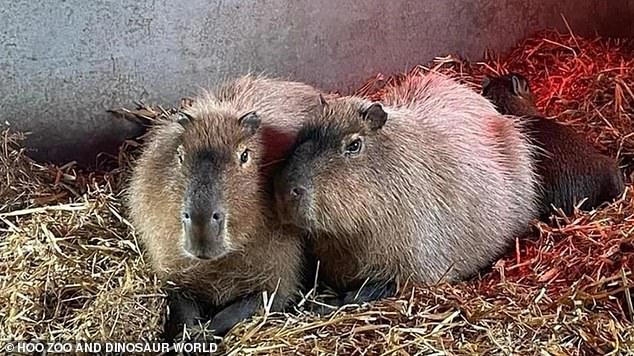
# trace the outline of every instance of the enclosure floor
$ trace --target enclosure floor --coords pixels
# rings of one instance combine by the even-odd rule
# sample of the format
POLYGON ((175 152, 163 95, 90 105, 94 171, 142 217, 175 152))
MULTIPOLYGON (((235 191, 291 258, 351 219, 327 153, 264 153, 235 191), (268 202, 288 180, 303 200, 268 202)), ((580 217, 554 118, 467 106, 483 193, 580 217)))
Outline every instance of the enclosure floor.
MULTIPOLYGON (((533 222, 533 233, 527 238, 517 239, 516 248, 479 277, 464 283, 408 286, 398 297, 363 306, 347 306, 326 319, 298 311, 253 318, 237 326, 224 342, 224 353, 242 354, 350 355, 405 355, 437 353, 458 355, 497 354, 531 355, 535 354, 576 355, 634 353, 634 311, 632 295, 634 259, 634 192, 630 185, 634 163, 634 43, 630 40, 584 38, 548 31, 529 37, 503 57, 490 55, 484 63, 468 63, 452 56, 438 58, 431 64, 414 68, 410 73, 394 76, 378 75, 357 92, 380 101, 384 84, 431 70, 455 76, 478 90, 484 75, 517 72, 528 77, 538 98, 537 105, 548 116, 565 123, 584 134, 599 150, 618 158, 628 180, 628 190, 621 200, 599 210, 554 218, 551 224, 533 222)), ((144 259, 133 232, 125 218, 124 189, 127 172, 138 150, 134 141, 125 144, 118 157, 101 157, 99 167, 91 172, 80 171, 72 164, 61 167, 37 164, 21 154, 21 135, 5 132, 2 138, 0 175, 0 339, 91 340, 158 340, 167 308, 161 285, 144 259)), ((148 107, 130 111, 125 115, 149 121, 162 119, 169 110, 148 107)))

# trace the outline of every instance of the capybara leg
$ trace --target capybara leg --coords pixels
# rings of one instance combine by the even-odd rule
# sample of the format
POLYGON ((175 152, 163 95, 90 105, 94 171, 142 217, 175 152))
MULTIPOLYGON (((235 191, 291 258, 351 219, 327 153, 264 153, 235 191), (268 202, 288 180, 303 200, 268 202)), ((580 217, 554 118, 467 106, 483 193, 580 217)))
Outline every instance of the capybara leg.
POLYGON ((396 283, 385 281, 381 282, 371 282, 367 283, 358 290, 355 290, 347 292, 344 297, 344 304, 361 303, 369 302, 386 298, 396 295, 396 283))
POLYGON ((252 316, 256 313, 261 304, 261 294, 256 293, 235 301, 229 304, 218 312, 213 318, 210 327, 216 336, 223 336, 239 322, 252 316))
POLYGON ((165 328, 164 335, 165 339, 169 341, 174 341, 177 336, 182 333, 184 326, 191 327, 207 321, 206 310, 205 305, 192 296, 181 290, 168 290, 168 302, 169 312, 165 328))

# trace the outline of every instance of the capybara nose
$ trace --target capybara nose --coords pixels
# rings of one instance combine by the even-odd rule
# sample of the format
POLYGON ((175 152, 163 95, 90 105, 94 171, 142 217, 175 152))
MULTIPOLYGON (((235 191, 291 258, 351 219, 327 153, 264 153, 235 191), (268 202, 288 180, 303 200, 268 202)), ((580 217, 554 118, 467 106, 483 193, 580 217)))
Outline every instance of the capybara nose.
POLYGON ((220 208, 217 208, 210 211, 202 212, 190 211, 190 209, 185 209, 182 213, 181 221, 185 230, 190 237, 197 240, 203 241, 219 237, 223 231, 226 214, 224 210, 220 208))
POLYGON ((183 211, 182 214, 181 220, 184 225, 187 226, 191 225, 191 214, 187 211, 183 211))
POLYGON ((217 210, 213 212, 211 218, 211 224, 217 226, 217 227, 221 227, 223 225, 225 217, 225 215, 224 211, 221 210, 217 210))
POLYGON ((295 200, 299 200, 303 198, 306 194, 307 189, 301 186, 297 186, 292 188, 291 187, 290 194, 291 199, 295 200))
POLYGON ((226 216, 224 209, 220 208, 215 208, 205 210, 185 208, 182 213, 183 235, 184 243, 183 247, 185 251, 199 259, 213 259, 222 254, 225 250, 223 246, 224 227, 226 216))

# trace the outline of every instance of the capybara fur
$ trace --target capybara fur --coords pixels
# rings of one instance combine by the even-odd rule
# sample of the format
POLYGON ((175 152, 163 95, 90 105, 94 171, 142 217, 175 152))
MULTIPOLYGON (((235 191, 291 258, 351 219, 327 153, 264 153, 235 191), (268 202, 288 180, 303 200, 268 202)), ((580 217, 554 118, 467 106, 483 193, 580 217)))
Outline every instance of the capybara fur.
POLYGON ((515 73, 487 78, 483 81, 483 95, 492 101, 502 114, 523 117, 524 123, 532 140, 541 150, 536 159, 536 168, 542 187, 540 218, 545 221, 549 219, 555 208, 559 208, 567 215, 572 213, 576 205, 584 201, 579 207, 583 210, 590 210, 606 202, 612 201, 623 193, 625 187, 622 174, 615 159, 601 153, 582 136, 571 128, 541 115, 536 107, 529 81, 522 75, 515 73))
POLYGON ((381 104, 353 96, 324 101, 320 115, 305 124, 286 163, 275 178, 276 200, 281 221, 308 229, 313 250, 321 262, 319 274, 329 284, 342 291, 353 291, 366 281, 369 286, 368 301, 389 294, 394 285, 407 279, 417 282, 433 283, 443 278, 454 281, 470 277, 504 253, 514 239, 528 230, 530 220, 536 216, 537 183, 532 164, 533 148, 522 132, 521 124, 499 114, 491 103, 474 91, 446 77, 431 74, 407 78, 402 84, 389 88, 381 104), (388 286, 385 294, 381 286, 388 286))
POLYGON ((199 318, 212 320, 210 327, 221 335, 239 321, 257 312, 264 291, 270 298, 274 291, 273 310, 282 309, 292 298, 300 281, 303 257, 302 240, 294 229, 287 227, 281 228, 272 214, 273 203, 265 167, 283 156, 293 143, 301 122, 320 104, 320 94, 308 85, 248 75, 225 83, 195 99, 192 106, 179 113, 174 120, 160 124, 154 127, 133 172, 129 189, 129 202, 131 219, 158 275, 172 286, 170 290, 170 307, 177 313, 169 318, 168 327, 177 330, 184 324, 196 324, 193 315, 202 314, 199 318))

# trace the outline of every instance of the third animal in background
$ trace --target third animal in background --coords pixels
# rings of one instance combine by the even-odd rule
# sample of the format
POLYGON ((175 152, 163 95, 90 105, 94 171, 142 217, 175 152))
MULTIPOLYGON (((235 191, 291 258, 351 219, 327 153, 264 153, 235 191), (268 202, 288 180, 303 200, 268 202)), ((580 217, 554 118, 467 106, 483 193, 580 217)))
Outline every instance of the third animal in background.
POLYGON ((499 111, 504 115, 522 116, 526 132, 540 149, 536 161, 537 174, 541 177, 543 188, 541 200, 541 220, 547 220, 553 211, 552 207, 562 209, 565 214, 571 214, 576 203, 586 198, 580 209, 588 210, 615 199, 621 195, 624 189, 623 178, 615 159, 602 154, 573 129, 542 116, 536 107, 528 80, 520 74, 512 73, 503 76, 486 78, 482 85, 483 95, 496 105, 499 111))

